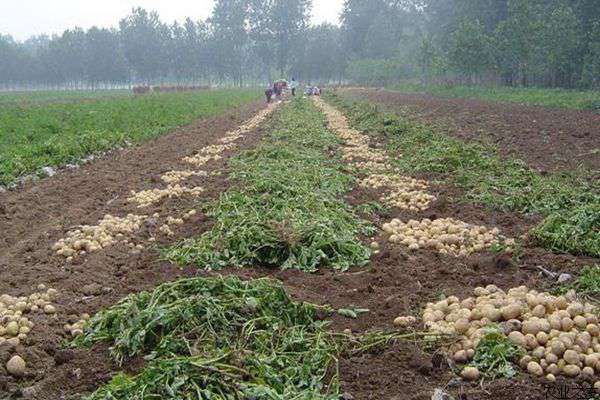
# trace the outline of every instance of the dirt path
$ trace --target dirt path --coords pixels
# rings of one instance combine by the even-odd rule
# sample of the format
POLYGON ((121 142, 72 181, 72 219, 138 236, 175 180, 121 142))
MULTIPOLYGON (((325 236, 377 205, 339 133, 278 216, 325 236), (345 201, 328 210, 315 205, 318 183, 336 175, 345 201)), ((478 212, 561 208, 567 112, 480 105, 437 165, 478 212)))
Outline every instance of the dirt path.
POLYGON ((79 398, 77 393, 88 392, 110 377, 111 366, 107 352, 81 350, 61 351, 61 342, 66 336, 62 325, 76 322, 82 313, 93 313, 116 302, 127 294, 154 287, 160 283, 196 273, 195 269, 180 269, 159 261, 158 250, 147 240, 155 236, 157 246, 207 230, 210 223, 200 211, 183 223, 170 226, 176 235, 170 236, 159 233, 159 220, 171 215, 176 217, 184 210, 198 209, 198 205, 215 198, 228 187, 227 160, 232 153, 253 146, 260 135, 260 129, 255 129, 238 140, 235 149, 222 151, 220 160, 212 160, 205 165, 206 176, 191 176, 180 184, 204 188, 199 197, 187 196, 168 198, 141 210, 129 200, 131 190, 141 190, 167 186, 160 178, 167 171, 189 169, 191 165, 181 160, 187 156, 193 156, 201 149, 218 143, 228 131, 233 131, 262 108, 261 104, 256 103, 226 112, 221 116, 200 121, 157 139, 113 154, 74 171, 66 172, 18 191, 0 194, 0 271, 0 294, 26 296, 35 291, 39 283, 60 291, 55 303, 58 310, 56 315, 31 314, 36 327, 17 348, 6 343, 0 344, 0 363, 1 369, 13 353, 21 354, 28 364, 27 376, 17 381, 0 371, 0 399, 8 395, 19 397, 54 400, 62 398, 79 398), (146 248, 139 250, 117 245, 83 256, 77 256, 71 263, 51 249, 69 231, 80 225, 94 225, 107 214, 123 216, 130 214, 161 215, 158 219, 147 218, 135 235, 137 242, 146 244, 146 248))
POLYGON ((344 93, 363 98, 398 112, 407 107, 405 111, 422 121, 435 124, 439 129, 464 140, 483 140, 496 145, 501 155, 520 158, 539 171, 572 170, 581 165, 596 171, 600 171, 600 114, 591 111, 551 108, 463 99, 446 99, 423 94, 405 94, 393 91, 369 89, 346 89, 344 93))

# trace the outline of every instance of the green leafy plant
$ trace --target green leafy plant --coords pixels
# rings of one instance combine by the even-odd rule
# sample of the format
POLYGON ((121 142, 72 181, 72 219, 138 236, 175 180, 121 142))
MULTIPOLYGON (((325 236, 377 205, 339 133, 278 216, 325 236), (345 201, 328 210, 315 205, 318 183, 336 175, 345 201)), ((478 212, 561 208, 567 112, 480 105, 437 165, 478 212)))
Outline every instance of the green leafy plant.
POLYGON ((357 217, 352 207, 341 199, 341 194, 351 188, 354 178, 343 171, 343 165, 337 156, 331 156, 339 144, 337 137, 324 128, 323 117, 308 100, 297 100, 277 113, 266 137, 257 149, 244 152, 230 161, 231 175, 238 185, 223 194, 207 213, 215 220, 214 228, 199 237, 184 241, 164 251, 165 258, 180 264, 194 264, 202 268, 217 269, 229 266, 240 267, 258 265, 314 271, 322 265, 342 270, 367 263, 372 251, 360 241, 359 236, 372 234, 374 227, 357 217))
POLYGON ((87 399, 223 399, 272 398, 337 399, 338 376, 334 373, 327 382, 326 376, 340 348, 332 333, 326 330, 327 323, 316 319, 316 306, 291 300, 279 282, 268 279, 244 281, 236 277, 215 277, 186 279, 162 285, 152 291, 130 296, 111 308, 97 314, 89 321, 84 334, 74 341, 73 346, 89 346, 97 342, 104 341, 111 343, 111 355, 121 364, 136 356, 145 356, 149 363, 139 375, 131 377, 119 374, 110 383, 91 395, 87 399))
POLYGON ((524 355, 525 351, 521 348, 510 341, 500 330, 497 326, 488 326, 484 335, 475 349, 475 354, 470 365, 476 367, 485 376, 491 379, 501 378, 499 377, 510 378, 516 374, 513 363, 518 357, 524 355))

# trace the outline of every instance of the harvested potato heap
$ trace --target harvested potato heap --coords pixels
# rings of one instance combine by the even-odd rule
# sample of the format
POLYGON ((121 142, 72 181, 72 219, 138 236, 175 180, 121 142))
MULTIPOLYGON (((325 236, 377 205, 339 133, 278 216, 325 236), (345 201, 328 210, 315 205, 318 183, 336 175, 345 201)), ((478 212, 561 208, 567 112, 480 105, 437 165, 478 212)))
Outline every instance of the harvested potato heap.
POLYGON ((107 215, 95 226, 86 225, 67 233, 67 237, 58 241, 53 248, 58 254, 67 257, 68 261, 72 260, 72 257, 78 254, 82 255, 112 246, 120 241, 124 243, 129 244, 127 237, 140 229, 142 224, 148 217, 144 215, 139 215, 129 214, 123 218, 107 215))
POLYGON ((473 225, 450 218, 431 220, 426 218, 420 221, 410 220, 405 223, 398 219, 394 219, 389 223, 383 224, 383 230, 389 235, 389 242, 404 244, 411 250, 422 249, 426 248, 436 250, 440 253, 456 256, 465 256, 492 246, 499 243, 504 243, 509 246, 514 245, 514 240, 503 237, 497 228, 489 229, 483 226, 473 225))
POLYGON ((170 171, 162 175, 161 178, 165 183, 169 184, 178 183, 192 176, 206 177, 209 174, 205 171, 200 171, 185 170, 181 171, 170 171))
POLYGON ((375 174, 367 177, 359 182, 360 186, 367 188, 379 189, 385 187, 389 189, 390 193, 382 196, 380 199, 384 204, 402 209, 417 211, 426 209, 435 197, 422 190, 427 188, 427 182, 425 181, 399 175, 393 175, 375 174))
POLYGON ((199 196, 204 190, 203 188, 199 187, 189 188, 178 184, 174 185, 169 185, 164 189, 151 189, 138 192, 131 191, 131 195, 128 199, 129 202, 137 203, 138 208, 142 208, 147 207, 158 202, 164 198, 168 197, 169 198, 179 197, 185 195, 199 196))
POLYGON ((208 162, 214 160, 220 160, 222 157, 218 155, 209 155, 197 154, 193 156, 184 157, 186 158, 182 159, 186 162, 191 164, 197 167, 203 166, 208 162))
POLYGON ((16 345, 25 340, 35 324, 25 316, 30 313, 43 313, 51 315, 56 313, 56 309, 52 302, 58 295, 58 291, 52 288, 48 288, 44 285, 40 284, 37 291, 28 296, 14 297, 7 294, 0 295, 0 344, 6 341, 16 345))
MULTIPOLYGON (((120 242, 132 248, 143 249, 142 245, 131 242, 130 237, 141 228, 141 224, 147 220, 147 215, 134 215, 130 214, 123 218, 107 215, 95 226, 83 226, 78 229, 69 231, 64 239, 60 239, 53 247, 57 254, 66 257, 67 261, 72 261, 74 256, 81 255, 108 247, 120 242)), ((166 197, 176 197, 185 194, 198 195, 204 190, 199 187, 189 188, 181 186, 177 183, 191 176, 208 176, 207 171, 200 171, 186 170, 182 171, 169 171, 162 175, 162 180, 169 185, 164 189, 153 189, 138 192, 132 191, 128 200, 137 204, 140 209, 155 203, 166 197)), ((198 167, 205 165, 209 160, 218 160, 222 158, 218 153, 236 146, 233 142, 243 137, 243 134, 252 131, 269 116, 278 105, 273 104, 260 112, 234 131, 229 132, 219 141, 223 144, 205 146, 196 156, 184 157, 183 161, 190 163, 198 167)), ((169 225, 180 225, 196 213, 194 209, 178 218, 172 218, 159 228, 159 232, 169 236, 175 235, 169 225)), ((149 241, 153 242, 157 239, 150 236, 149 241)), ((154 218, 159 219, 159 215, 155 213, 154 218)))
POLYGON ((473 289, 474 296, 461 301, 456 297, 452 296, 436 303, 428 303, 423 314, 423 320, 426 328, 437 333, 459 335, 460 341, 449 348, 455 361, 461 363, 467 362, 475 354, 478 343, 485 333, 485 327, 493 323, 498 324, 511 342, 523 348, 527 353, 519 361, 520 366, 536 376, 546 375, 547 379, 553 381, 558 374, 573 378, 582 375, 592 377, 600 373, 600 329, 594 305, 578 302, 573 291, 564 296, 554 296, 548 293, 531 290, 524 286, 510 289, 507 293, 493 285, 473 289))

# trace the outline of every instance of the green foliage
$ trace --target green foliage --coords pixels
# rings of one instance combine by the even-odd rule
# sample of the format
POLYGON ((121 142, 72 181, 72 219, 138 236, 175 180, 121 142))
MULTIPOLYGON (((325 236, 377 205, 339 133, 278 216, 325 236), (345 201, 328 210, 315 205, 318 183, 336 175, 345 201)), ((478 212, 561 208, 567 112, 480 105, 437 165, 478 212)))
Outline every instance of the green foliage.
POLYGON ((378 112, 373 106, 355 101, 341 99, 332 94, 328 97, 347 110, 352 123, 360 130, 373 134, 387 135, 390 151, 403 155, 394 160, 397 167, 408 172, 431 172, 436 173, 466 189, 466 198, 498 209, 514 211, 526 214, 539 214, 546 218, 530 234, 544 246, 554 251, 595 256, 600 256, 600 196, 597 185, 592 178, 583 173, 542 175, 532 170, 519 160, 505 160, 500 158, 493 148, 477 143, 467 143, 433 131, 428 127, 378 112))
POLYGON ((497 87, 470 86, 424 85, 404 82, 390 86, 390 89, 397 90, 406 93, 425 93, 440 97, 461 98, 471 98, 489 101, 507 102, 577 109, 600 109, 600 91, 584 91, 557 89, 521 88, 497 87))
POLYGON ((477 20, 464 19, 459 24, 457 28, 452 34, 451 45, 449 51, 449 59, 451 64, 466 75, 469 81, 474 74, 483 72, 489 65, 491 56, 490 39, 485 33, 482 25, 477 20))
POLYGON ((299 99, 277 112, 269 134, 256 150, 246 151, 231 161, 231 173, 238 185, 224 193, 208 212, 215 221, 213 228, 199 237, 184 241, 165 251, 165 258, 183 265, 194 264, 202 268, 217 269, 229 266, 241 267, 259 265, 315 271, 321 265, 343 270, 353 266, 367 264, 371 251, 359 241, 359 235, 372 233, 372 227, 359 219, 350 207, 340 199, 341 194, 350 188, 354 178, 343 172, 343 164, 331 153, 339 144, 336 136, 324 128, 323 117, 308 100, 299 99))
POLYGON ((130 296, 111 308, 97 314, 89 322, 83 335, 75 340, 75 346, 89 346, 100 341, 111 343, 112 356, 121 364, 135 356, 144 355, 150 361, 139 375, 132 377, 119 374, 108 384, 89 396, 87 400, 198 399, 337 399, 339 378, 336 372, 329 376, 330 382, 325 386, 327 372, 334 363, 340 345, 326 329, 327 323, 315 319, 316 308, 311 305, 292 301, 279 282, 268 279, 243 281, 236 277, 186 279, 162 285, 152 291, 130 296))
POLYGON ((491 379, 504 378, 513 378, 516 374, 513 363, 517 358, 525 354, 525 350, 511 342, 504 334, 500 332, 499 328, 494 326, 488 326, 484 335, 475 349, 475 354, 470 365, 475 367, 486 377, 491 379))
POLYGON ((570 284, 562 285, 558 287, 557 293, 563 294, 572 289, 576 291, 579 296, 582 296, 595 301, 600 301, 600 265, 596 265, 592 266, 584 266, 581 270, 576 280, 570 284))
MULTIPOLYGON (((139 96, 126 96, 82 102, 11 102, 0 107, 0 185, 8 185, 15 182, 22 175, 35 173, 45 166, 58 166, 75 162, 92 153, 106 150, 122 145, 156 137, 176 127, 189 123, 195 118, 215 115, 229 108, 257 99, 258 93, 254 90, 220 90, 216 91, 158 94, 139 96)), ((35 94, 32 98, 51 99, 54 95, 35 94)))

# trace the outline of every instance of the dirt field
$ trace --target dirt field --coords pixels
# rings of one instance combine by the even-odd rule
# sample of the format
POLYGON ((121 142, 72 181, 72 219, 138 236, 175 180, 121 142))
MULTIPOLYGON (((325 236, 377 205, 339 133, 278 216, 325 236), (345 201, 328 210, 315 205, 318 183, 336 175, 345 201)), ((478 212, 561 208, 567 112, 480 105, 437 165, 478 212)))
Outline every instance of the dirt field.
POLYGON ((385 106, 396 111, 406 107, 409 113, 420 120, 433 124, 452 135, 467 140, 482 140, 495 145, 501 154, 516 157, 526 161, 534 168, 541 171, 568 170, 583 166, 596 171, 600 170, 600 114, 589 111, 583 111, 474 100, 441 98, 423 94, 405 94, 386 90, 364 89, 349 89, 344 92, 385 106))
MULTIPOLYGON (((15 349, 28 360, 28 375, 19 381, 0 373, 0 397, 52 400, 80 398, 108 380, 117 369, 110 360, 106 346, 97 346, 91 350, 62 350, 63 326, 70 315, 95 312, 114 303, 129 293, 151 288, 162 282, 204 273, 194 268, 178 268, 159 259, 157 249, 145 249, 134 255, 118 246, 89 256, 68 266, 50 247, 73 226, 96 223, 103 215, 118 211, 139 212, 126 201, 129 191, 148 188, 158 181, 161 173, 181 166, 181 158, 215 141, 247 119, 262 106, 255 104, 190 126, 151 142, 115 154, 72 172, 65 173, 18 191, 0 194, 0 269, 3 277, 0 281, 0 292, 17 295, 42 283, 60 290, 57 317, 37 316, 32 320, 39 323, 28 339, 28 346, 15 349)), ((548 283, 536 267, 542 265, 556 272, 575 272, 580 266, 597 261, 589 258, 553 254, 530 245, 519 260, 493 256, 490 251, 459 259, 427 251, 408 252, 398 248, 384 247, 368 266, 343 273, 326 270, 313 274, 260 268, 223 271, 246 277, 271 276, 282 280, 293 298, 341 308, 350 304, 372 310, 356 320, 333 315, 333 329, 342 330, 348 328, 357 333, 370 329, 393 329, 392 320, 399 315, 416 314, 420 306, 441 294, 466 296, 474 286, 493 284, 505 289, 522 285, 540 288, 548 283)), ((429 400, 435 388, 443 388, 462 399, 546 399, 543 383, 525 374, 512 381, 500 380, 480 386, 461 383, 454 373, 436 357, 422 354, 414 344, 403 342, 389 347, 341 359, 342 389, 358 400, 429 400)), ((557 146, 554 152, 540 136, 508 143, 498 139, 497 146, 531 156, 528 160, 541 168, 570 167, 575 153, 588 151, 598 144, 598 126, 591 120, 577 121, 578 112, 565 112, 571 119, 560 119, 557 111, 503 106, 494 111, 486 105, 455 100, 413 99, 386 92, 359 93, 393 106, 438 104, 425 119, 456 113, 456 122, 469 121, 463 131, 465 139, 478 137, 477 129, 500 127, 505 131, 552 130, 555 139, 573 147, 557 146), (576 126, 583 137, 573 140, 576 126), (542 149, 533 156, 527 148, 542 149), (533 110, 538 124, 530 122, 533 110), (477 111, 482 117, 470 120, 477 111)), ((484 208, 458 202, 460 190, 443 184, 432 187, 438 199, 419 218, 453 217, 467 222, 497 227, 512 237, 519 237, 538 221, 509 213, 491 212, 484 208)), ((222 160, 210 164, 208 172, 221 172, 201 184, 205 189, 200 200, 213 199, 228 188, 227 159, 231 152, 225 152, 222 160)), ((175 239, 162 240, 159 245, 206 231, 212 222, 200 213, 176 231, 175 239)), ((164 202, 144 212, 161 214, 190 207, 194 200, 183 198, 164 202)), ((377 193, 358 188, 346 195, 348 203, 359 204, 378 199, 377 193)), ((261 135, 260 127, 240 141, 237 151, 253 147, 261 135)), ((384 218, 416 218, 418 214, 396 210, 384 218)), ((0 364, 4 365, 12 349, 0 344, 0 364)), ((127 371, 135 371, 143 364, 140 360, 127 366, 127 371)), ((154 226, 148 225, 138 236, 147 237, 154 226)), ((591 157, 586 157, 593 167, 600 165, 591 157)), ((379 227, 385 221, 378 217, 374 221, 379 227)))

